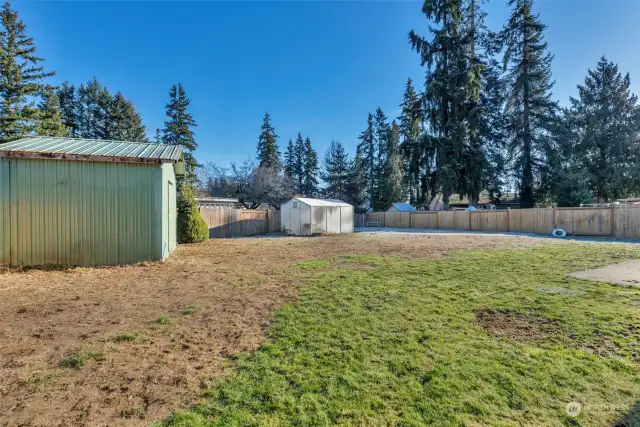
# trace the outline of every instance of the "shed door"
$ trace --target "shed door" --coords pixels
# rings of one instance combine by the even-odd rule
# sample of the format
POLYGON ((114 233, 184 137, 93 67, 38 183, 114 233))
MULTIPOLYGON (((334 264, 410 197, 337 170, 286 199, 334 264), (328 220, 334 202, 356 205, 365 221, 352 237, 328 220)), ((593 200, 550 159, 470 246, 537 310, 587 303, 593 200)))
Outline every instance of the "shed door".
POLYGON ((301 202, 297 201, 291 202, 290 216, 291 230, 294 235, 301 235, 301 202))

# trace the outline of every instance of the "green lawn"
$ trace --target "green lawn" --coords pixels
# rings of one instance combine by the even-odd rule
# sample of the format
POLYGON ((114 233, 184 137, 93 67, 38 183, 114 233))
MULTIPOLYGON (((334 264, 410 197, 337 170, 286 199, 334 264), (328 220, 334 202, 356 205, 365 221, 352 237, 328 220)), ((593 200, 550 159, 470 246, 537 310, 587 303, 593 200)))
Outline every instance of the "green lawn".
POLYGON ((342 425, 378 426, 459 425, 507 426, 520 425, 613 425, 625 416, 629 425, 640 425, 639 413, 627 414, 640 398, 640 290, 567 278, 565 273, 640 257, 640 251, 628 245, 586 245, 575 244, 528 249, 461 252, 436 260, 417 261, 411 259, 368 256, 347 256, 295 265, 308 275, 297 302, 279 311, 269 333, 269 342, 255 353, 235 356, 236 373, 207 390, 204 402, 188 410, 176 413, 165 422, 172 426, 222 425, 227 426, 309 426, 342 425), (477 322, 477 312, 508 314, 536 331, 537 325, 543 333, 526 340, 512 333, 488 332, 477 322), (566 414, 565 405, 573 400, 589 406, 575 419, 566 414), (614 410, 597 405, 615 405, 614 410))

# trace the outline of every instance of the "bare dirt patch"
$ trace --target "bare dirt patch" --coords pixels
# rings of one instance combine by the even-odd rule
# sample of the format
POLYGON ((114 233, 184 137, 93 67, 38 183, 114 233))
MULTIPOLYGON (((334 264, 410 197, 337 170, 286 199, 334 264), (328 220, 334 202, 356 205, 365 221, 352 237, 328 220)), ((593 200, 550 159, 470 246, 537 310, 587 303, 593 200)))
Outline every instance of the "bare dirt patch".
POLYGON ((431 258, 457 249, 516 248, 538 244, 543 241, 531 237, 505 236, 477 238, 471 235, 386 235, 378 233, 306 238, 266 238, 216 239, 197 245, 181 246, 166 262, 142 264, 133 266, 58 270, 4 271, 0 278, 0 425, 146 425, 165 416, 173 410, 196 402, 210 378, 222 376, 229 371, 227 356, 238 352, 256 349, 265 339, 264 331, 274 310, 296 297, 299 283, 309 272, 295 267, 297 262, 346 254, 371 254, 431 258), (60 363, 81 358, 83 363, 60 363))
POLYGON ((558 332, 562 329, 560 324, 540 315, 532 314, 525 314, 513 311, 505 310, 481 310, 476 313, 476 323, 491 334, 519 341, 534 341, 541 340, 549 336, 558 332))
POLYGON ((618 284, 624 286, 629 286, 640 287, 640 261, 636 260, 608 265, 600 268, 585 270, 569 274, 569 276, 577 278, 602 282, 618 284))

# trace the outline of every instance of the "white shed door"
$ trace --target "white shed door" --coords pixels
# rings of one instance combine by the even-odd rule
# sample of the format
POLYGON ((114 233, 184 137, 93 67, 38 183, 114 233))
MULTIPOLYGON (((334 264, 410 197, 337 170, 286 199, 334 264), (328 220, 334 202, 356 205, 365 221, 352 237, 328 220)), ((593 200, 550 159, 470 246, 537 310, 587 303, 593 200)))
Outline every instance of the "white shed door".
POLYGON ((294 235, 301 235, 301 202, 294 201, 291 204, 290 214, 291 230, 294 235))

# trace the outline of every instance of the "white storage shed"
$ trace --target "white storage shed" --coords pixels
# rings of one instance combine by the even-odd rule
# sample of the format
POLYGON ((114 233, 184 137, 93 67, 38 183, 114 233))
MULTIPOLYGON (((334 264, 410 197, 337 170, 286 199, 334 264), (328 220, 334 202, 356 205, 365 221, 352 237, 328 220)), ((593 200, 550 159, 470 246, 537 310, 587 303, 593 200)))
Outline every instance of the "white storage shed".
POLYGON ((281 226, 284 231, 296 235, 309 235, 323 233, 350 233, 354 231, 354 209, 352 205, 339 200, 303 198, 294 198, 281 205, 281 226))

